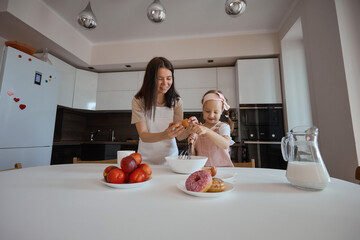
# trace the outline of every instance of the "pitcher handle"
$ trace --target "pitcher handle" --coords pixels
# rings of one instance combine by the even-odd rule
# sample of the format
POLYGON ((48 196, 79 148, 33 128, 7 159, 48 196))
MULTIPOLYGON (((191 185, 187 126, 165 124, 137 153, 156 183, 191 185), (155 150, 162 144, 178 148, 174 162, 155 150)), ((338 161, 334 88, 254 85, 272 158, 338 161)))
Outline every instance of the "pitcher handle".
POLYGON ((289 138, 288 136, 284 136, 281 141, 281 149, 282 155, 285 161, 289 161, 289 155, 288 150, 287 152, 289 142, 289 138))

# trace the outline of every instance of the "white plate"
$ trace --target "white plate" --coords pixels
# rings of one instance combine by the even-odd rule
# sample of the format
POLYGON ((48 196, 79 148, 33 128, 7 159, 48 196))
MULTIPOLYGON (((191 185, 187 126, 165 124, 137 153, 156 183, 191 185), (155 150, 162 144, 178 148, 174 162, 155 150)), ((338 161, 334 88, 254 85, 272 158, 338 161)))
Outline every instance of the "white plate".
POLYGON ((222 172, 218 173, 214 176, 221 179, 225 181, 231 181, 235 179, 234 176, 235 178, 235 173, 227 172, 222 172))
POLYGON ((234 190, 234 185, 228 182, 224 182, 225 184, 225 190, 222 192, 206 192, 204 193, 200 192, 196 192, 188 191, 185 186, 185 181, 182 181, 177 184, 177 186, 178 188, 185 193, 193 196, 200 197, 208 198, 219 197, 224 195, 234 190))
POLYGON ((130 183, 114 184, 106 182, 104 179, 99 180, 104 184, 108 186, 113 188, 124 189, 128 189, 142 187, 146 185, 152 181, 152 179, 148 180, 144 182, 136 183, 130 183))

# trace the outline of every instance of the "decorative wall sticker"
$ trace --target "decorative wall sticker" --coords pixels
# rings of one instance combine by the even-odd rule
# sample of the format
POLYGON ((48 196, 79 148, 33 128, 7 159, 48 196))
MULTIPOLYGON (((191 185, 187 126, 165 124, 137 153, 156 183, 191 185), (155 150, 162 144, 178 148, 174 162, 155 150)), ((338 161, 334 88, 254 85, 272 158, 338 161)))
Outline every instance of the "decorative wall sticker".
POLYGON ((26 105, 24 104, 20 104, 19 107, 22 111, 23 110, 26 108, 26 105))
POLYGON ((48 80, 44 80, 47 82, 45 83, 51 82, 51 80, 52 76, 50 75, 48 80))
POLYGON ((17 102, 21 99, 18 98, 14 98, 14 101, 17 102))
POLYGON ((7 94, 10 96, 12 96, 14 93, 15 92, 7 91, 7 94))

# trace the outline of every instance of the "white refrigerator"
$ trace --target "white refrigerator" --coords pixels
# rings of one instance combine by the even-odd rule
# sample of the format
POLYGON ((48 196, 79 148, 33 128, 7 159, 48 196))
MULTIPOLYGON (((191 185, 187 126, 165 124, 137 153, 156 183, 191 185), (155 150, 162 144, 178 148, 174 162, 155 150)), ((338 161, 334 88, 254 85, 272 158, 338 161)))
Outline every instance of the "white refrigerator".
POLYGON ((32 56, 10 47, 5 47, 1 60, 0 85, 0 170, 4 169, 13 168, 15 163, 22 163, 23 167, 50 165, 56 112, 58 95, 58 72, 55 67, 32 56))

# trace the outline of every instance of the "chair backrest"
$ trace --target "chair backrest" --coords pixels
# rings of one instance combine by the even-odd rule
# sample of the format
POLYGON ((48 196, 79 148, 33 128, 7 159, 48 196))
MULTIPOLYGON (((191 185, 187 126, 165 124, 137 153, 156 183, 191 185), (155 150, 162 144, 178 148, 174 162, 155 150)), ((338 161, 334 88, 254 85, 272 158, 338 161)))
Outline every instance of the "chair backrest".
POLYGON ((14 168, 1 170, 0 171, 5 171, 12 170, 21 169, 22 168, 22 164, 20 163, 15 163, 14 168))
POLYGON ((359 180, 360 180, 360 167, 359 165, 356 169, 355 176, 356 179, 359 180))
POLYGON ((73 157, 73 162, 74 164, 85 163, 97 163, 112 164, 117 164, 117 159, 101 160, 97 160, 91 161, 81 160, 81 159, 77 157, 73 157))
POLYGON ((234 165, 234 167, 242 167, 255 168, 255 159, 251 159, 251 161, 249 162, 233 163, 234 165))

